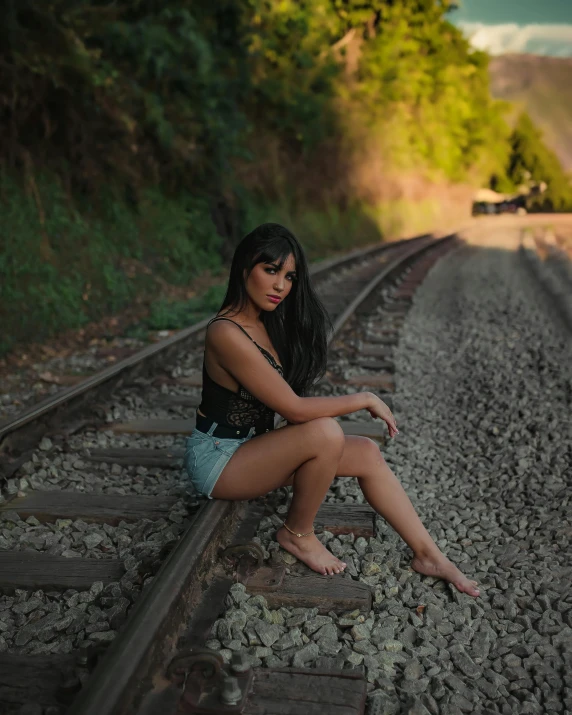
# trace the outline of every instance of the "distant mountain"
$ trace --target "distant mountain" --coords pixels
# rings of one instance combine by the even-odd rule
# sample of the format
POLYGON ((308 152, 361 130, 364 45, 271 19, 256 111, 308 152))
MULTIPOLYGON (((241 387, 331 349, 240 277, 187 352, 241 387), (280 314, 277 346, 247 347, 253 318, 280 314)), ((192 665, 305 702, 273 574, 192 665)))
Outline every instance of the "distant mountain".
POLYGON ((559 58, 522 54, 500 55, 491 59, 490 69, 492 94, 497 98, 514 102, 527 111, 533 120, 543 132, 546 143, 557 155, 566 171, 572 172, 572 58, 559 58))

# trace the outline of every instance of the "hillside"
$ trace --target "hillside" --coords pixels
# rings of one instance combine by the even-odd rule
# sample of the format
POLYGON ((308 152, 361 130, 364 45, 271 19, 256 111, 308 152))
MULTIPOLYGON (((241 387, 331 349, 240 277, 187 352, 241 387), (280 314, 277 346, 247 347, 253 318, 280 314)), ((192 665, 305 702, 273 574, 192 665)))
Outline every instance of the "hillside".
POLYGON ((264 220, 284 223, 300 237, 311 259, 387 238, 422 232, 467 214, 473 187, 503 173, 510 147, 501 108, 490 98, 487 55, 472 50, 462 32, 447 21, 449 2, 361 0, 275 3, 258 0, 164 0, 160 2, 27 0, 0 4, 0 220, 4 250, 0 252, 0 351, 117 313, 138 300, 152 302, 159 292, 186 291, 191 281, 223 273, 239 237, 264 220))
POLYGON ((531 117, 542 130, 547 145, 554 150, 566 171, 572 172, 572 74, 572 58, 558 58, 521 54, 497 56, 491 60, 490 68, 492 93, 496 98, 518 103, 531 117))

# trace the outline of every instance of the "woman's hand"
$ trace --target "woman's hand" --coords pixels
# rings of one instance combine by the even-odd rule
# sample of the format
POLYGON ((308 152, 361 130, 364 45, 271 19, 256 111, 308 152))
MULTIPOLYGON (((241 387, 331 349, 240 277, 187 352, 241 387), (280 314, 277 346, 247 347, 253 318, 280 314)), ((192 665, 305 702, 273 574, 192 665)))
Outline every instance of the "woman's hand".
POLYGON ((390 409, 378 396, 373 393, 368 393, 368 403, 366 407, 373 419, 378 418, 383 420, 387 425, 390 437, 394 437, 398 432, 398 431, 395 419, 390 409))

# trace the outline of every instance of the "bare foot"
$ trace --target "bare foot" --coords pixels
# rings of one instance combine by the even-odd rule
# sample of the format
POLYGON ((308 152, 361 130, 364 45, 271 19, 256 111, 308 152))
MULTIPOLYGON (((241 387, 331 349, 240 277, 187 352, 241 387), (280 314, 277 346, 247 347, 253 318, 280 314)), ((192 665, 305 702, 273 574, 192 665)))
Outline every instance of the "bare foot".
POLYGON ((342 562, 335 557, 326 548, 317 538, 314 534, 308 536, 300 537, 291 534, 283 527, 277 531, 276 536, 277 540, 282 547, 308 566, 313 570, 323 575, 330 575, 340 573, 345 569, 346 563, 342 562))
POLYGON ((433 558, 428 558, 414 557, 411 565, 414 570, 424 575, 440 578, 451 583, 461 592, 477 598, 480 594, 479 588, 476 588, 477 582, 469 579, 451 562, 443 555, 439 557, 433 558))

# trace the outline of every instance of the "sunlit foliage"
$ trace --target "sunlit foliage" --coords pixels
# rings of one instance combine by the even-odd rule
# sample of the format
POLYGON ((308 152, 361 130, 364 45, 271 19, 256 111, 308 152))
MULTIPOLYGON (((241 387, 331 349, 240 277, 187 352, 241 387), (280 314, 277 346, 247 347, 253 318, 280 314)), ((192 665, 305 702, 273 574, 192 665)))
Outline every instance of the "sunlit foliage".
POLYGON ((19 339, 38 338, 117 310, 162 281, 181 286, 200 273, 220 270, 241 234, 259 220, 281 220, 299 231, 312 257, 379 238, 390 204, 405 212, 390 182, 412 176, 436 183, 486 184, 492 175, 510 191, 526 172, 549 185, 545 205, 559 210, 567 204, 567 180, 527 119, 511 134, 503 119, 504 105, 490 99, 487 56, 471 49, 459 30, 448 21, 449 0, 0 0, 0 221, 3 225, 5 251, 0 253, 0 316, 4 329, 0 349, 19 339))

